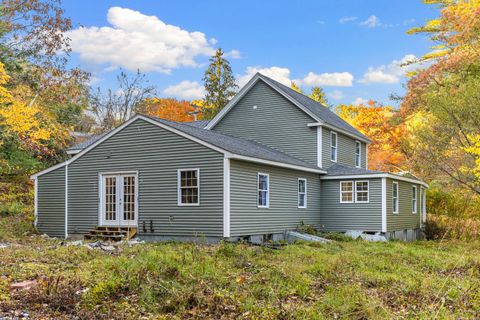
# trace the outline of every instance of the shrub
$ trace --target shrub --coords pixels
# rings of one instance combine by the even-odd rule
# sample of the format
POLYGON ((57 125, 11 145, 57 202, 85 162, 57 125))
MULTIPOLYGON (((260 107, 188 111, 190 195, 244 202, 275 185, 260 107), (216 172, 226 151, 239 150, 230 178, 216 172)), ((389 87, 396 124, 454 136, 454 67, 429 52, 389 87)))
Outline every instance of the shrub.
POLYGON ((470 240, 480 239, 480 220, 476 219, 466 219, 455 217, 451 217, 443 215, 439 215, 429 214, 427 217, 426 229, 425 230, 427 240, 441 240, 445 239, 470 240))
POLYGON ((11 216, 16 216, 20 215, 26 211, 26 210, 25 206, 21 203, 17 202, 12 202, 10 203, 0 203, 0 217, 11 216))

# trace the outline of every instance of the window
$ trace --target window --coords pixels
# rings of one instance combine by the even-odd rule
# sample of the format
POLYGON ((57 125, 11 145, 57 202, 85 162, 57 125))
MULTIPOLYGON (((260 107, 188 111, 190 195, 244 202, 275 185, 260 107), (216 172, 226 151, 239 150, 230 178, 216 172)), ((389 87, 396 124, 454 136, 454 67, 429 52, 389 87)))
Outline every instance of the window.
POLYGON ((412 213, 417 213, 417 188, 416 186, 412 186, 412 213))
POLYGON ((361 143, 359 141, 355 141, 355 166, 359 168, 360 166, 361 168, 361 143))
POLYGON ((399 200, 398 196, 399 196, 398 184, 397 182, 393 182, 392 185, 392 205, 393 213, 398 213, 399 211, 399 200))
POLYGON ((268 208, 269 206, 269 176, 268 174, 258 173, 258 207, 261 208, 268 208))
POLYGON ((331 148, 331 161, 333 162, 337 162, 337 133, 336 133, 332 131, 330 136, 331 148))
POLYGON ((367 181, 356 181, 355 184, 355 202, 360 203, 368 203, 369 201, 369 182, 367 181))
POLYGON ((343 203, 353 203, 353 181, 341 181, 340 184, 340 202, 343 203))
POLYGON ((180 206, 199 205, 199 196, 200 192, 199 187, 199 169, 179 169, 178 172, 178 205, 180 206))
POLYGON ((298 208, 306 208, 307 206, 307 180, 303 178, 299 178, 298 181, 298 208))

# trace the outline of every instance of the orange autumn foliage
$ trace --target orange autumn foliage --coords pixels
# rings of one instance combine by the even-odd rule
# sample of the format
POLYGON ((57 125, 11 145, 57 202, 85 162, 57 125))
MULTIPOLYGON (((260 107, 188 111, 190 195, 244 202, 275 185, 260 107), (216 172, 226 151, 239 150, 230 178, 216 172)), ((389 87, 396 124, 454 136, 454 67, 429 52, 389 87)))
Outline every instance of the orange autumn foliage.
POLYGON ((376 106, 375 102, 371 101, 366 105, 339 105, 335 108, 335 112, 343 119, 371 139, 372 141, 368 149, 368 163, 369 169, 391 172, 399 171, 405 169, 405 158, 401 150, 403 140, 407 133, 406 128, 397 117, 397 113, 391 106, 376 106))
MULTIPOLYGON (((153 98, 149 98, 144 100, 139 108, 140 113, 161 118, 172 121, 183 122, 187 122, 194 121, 194 116, 189 113, 194 111, 194 107, 192 106, 190 102, 183 100, 180 101, 176 99, 172 98, 159 98, 155 97, 153 98)), ((196 117, 201 120, 201 113, 196 117)))

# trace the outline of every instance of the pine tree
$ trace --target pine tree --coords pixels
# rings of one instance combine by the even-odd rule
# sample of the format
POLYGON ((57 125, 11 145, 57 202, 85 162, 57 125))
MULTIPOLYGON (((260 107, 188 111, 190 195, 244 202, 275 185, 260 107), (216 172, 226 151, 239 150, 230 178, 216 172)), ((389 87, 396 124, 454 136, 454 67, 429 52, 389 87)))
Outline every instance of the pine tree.
POLYGON ((322 88, 318 87, 313 87, 309 96, 312 99, 320 103, 325 106, 328 106, 328 101, 325 93, 322 88))
POLYGON ((206 94, 204 101, 205 108, 203 112, 204 119, 212 119, 229 101, 236 93, 238 87, 235 81, 229 61, 224 58, 224 53, 220 47, 210 59, 209 58, 210 63, 205 73, 203 78, 206 94))

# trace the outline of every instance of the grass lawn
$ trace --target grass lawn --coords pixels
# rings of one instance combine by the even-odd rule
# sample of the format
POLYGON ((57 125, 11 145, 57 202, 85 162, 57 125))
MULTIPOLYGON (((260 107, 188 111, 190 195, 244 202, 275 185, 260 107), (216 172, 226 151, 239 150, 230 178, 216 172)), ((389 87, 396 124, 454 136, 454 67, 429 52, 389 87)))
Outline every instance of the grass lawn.
POLYGON ((287 246, 281 251, 238 244, 207 245, 170 243, 123 246, 111 253, 79 246, 64 246, 60 240, 49 240, 36 236, 25 236, 18 238, 6 238, 4 234, 0 241, 9 244, 7 248, 0 249, 0 316, 12 315, 12 310, 25 311, 33 318, 70 318, 74 315, 88 319, 94 318, 169 319, 173 318, 258 319, 330 319, 334 318, 365 319, 407 318, 471 319, 480 318, 480 242, 464 242, 368 243, 355 241, 326 244, 301 243, 287 246), (28 290, 11 290, 11 284, 25 280, 36 280, 36 285, 28 290))

